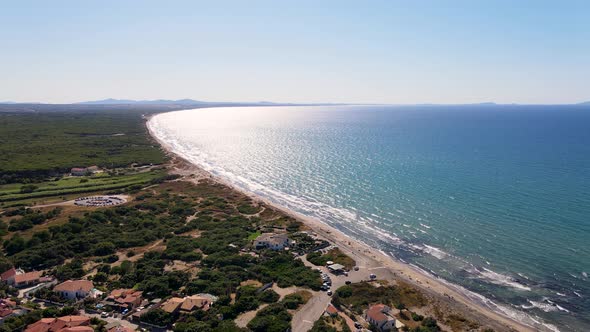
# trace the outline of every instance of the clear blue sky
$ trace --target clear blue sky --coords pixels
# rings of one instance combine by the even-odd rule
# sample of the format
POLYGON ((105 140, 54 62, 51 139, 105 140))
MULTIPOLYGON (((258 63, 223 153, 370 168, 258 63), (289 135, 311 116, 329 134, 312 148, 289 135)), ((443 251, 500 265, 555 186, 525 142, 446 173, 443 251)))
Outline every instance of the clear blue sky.
POLYGON ((0 101, 74 102, 107 98, 154 99, 190 98, 214 101, 351 102, 392 103, 463 103, 492 101, 504 103, 568 103, 590 100, 590 1, 363 1, 78 1, 25 1, 3 1, 0 11, 0 101))

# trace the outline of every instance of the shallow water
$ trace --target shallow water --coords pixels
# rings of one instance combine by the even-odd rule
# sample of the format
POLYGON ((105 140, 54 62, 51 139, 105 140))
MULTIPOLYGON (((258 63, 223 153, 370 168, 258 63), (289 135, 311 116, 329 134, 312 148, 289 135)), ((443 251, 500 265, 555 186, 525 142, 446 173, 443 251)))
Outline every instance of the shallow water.
POLYGON ((579 106, 435 106, 412 107, 366 106, 225 108, 202 109, 159 114, 149 124, 156 136, 170 144, 175 152, 245 189, 266 197, 293 210, 317 218, 396 257, 484 296, 512 314, 542 327, 567 331, 583 331, 590 328, 590 109, 579 106))

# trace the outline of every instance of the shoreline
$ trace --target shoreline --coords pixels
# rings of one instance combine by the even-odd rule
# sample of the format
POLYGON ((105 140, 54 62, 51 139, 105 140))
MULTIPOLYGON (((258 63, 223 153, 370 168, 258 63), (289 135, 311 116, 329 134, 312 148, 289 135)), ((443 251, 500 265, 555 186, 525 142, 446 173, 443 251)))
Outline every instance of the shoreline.
POLYGON ((379 279, 394 280, 401 280, 410 284, 434 299, 437 304, 442 304, 462 314, 467 318, 492 328, 497 331, 537 331, 537 329, 492 309, 486 302, 487 299, 480 295, 469 291, 430 274, 408 263, 404 263, 385 253, 345 234, 341 231, 314 218, 296 212, 249 191, 243 189, 218 176, 212 174, 201 167, 175 152, 169 144, 159 139, 154 133, 149 124, 150 119, 158 114, 152 114, 145 117, 146 121, 145 125, 152 139, 160 145, 171 158, 171 172, 181 175, 184 179, 195 183, 204 179, 222 184, 231 190, 235 190, 300 221, 312 231, 337 246, 345 253, 353 258, 359 265, 375 271, 379 279))

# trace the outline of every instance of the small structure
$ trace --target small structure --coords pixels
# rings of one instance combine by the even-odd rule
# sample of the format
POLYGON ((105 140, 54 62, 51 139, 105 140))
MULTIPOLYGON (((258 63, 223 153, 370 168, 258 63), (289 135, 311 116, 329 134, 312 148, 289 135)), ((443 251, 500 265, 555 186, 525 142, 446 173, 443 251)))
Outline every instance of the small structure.
POLYGON ((365 315, 366 321, 376 327, 379 331, 383 332, 388 331, 395 331, 397 330, 395 326, 396 319, 390 315, 391 308, 383 304, 377 304, 370 307, 367 311, 365 315))
POLYGON ((55 286, 53 290, 55 292, 60 296, 66 299, 73 300, 85 298, 89 296, 94 287, 93 282, 88 280, 69 280, 55 286))
POLYGON ((73 176, 82 176, 91 175, 100 171, 99 167, 94 165, 94 166, 85 167, 81 168, 77 167, 71 169, 70 174, 73 176))
POLYGON ((55 318, 44 318, 28 326, 27 327, 24 332, 95 332, 90 325, 90 318, 86 316, 76 315, 71 316, 67 316, 55 318))
POLYGON ((328 265, 327 267, 329 271, 335 274, 339 274, 344 272, 346 267, 340 264, 331 264, 333 265, 328 265))
POLYGON ((115 289, 108 295, 104 302, 107 305, 119 311, 124 311, 125 309, 132 310, 138 307, 141 303, 143 299, 141 294, 144 292, 131 289, 115 289))
POLYGON ((289 237, 285 234, 280 234, 266 233, 257 237, 255 241, 255 245, 256 249, 267 248, 273 250, 282 250, 289 247, 289 237))

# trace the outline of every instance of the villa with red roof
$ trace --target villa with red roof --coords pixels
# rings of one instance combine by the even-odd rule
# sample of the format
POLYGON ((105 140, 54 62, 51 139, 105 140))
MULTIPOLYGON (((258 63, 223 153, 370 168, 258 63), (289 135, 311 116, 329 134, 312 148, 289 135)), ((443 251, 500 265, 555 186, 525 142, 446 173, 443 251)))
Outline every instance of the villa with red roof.
POLYGON ((0 279, 5 282, 9 285, 17 288, 21 288, 36 285, 42 282, 47 282, 53 279, 50 277, 42 277, 43 272, 39 271, 24 272, 22 269, 16 269, 13 267, 0 275, 0 279))
POLYGON ((184 298, 173 297, 167 300, 161 307, 161 309, 169 313, 174 313, 178 312, 185 313, 189 313, 195 310, 199 309, 205 311, 209 310, 210 304, 210 299, 196 295, 188 296, 184 298))
POLYGON ((383 304, 377 304, 370 307, 367 311, 365 315, 367 322, 376 327, 379 331, 383 332, 388 331, 396 331, 397 329, 395 325, 396 321, 394 317, 390 315, 391 308, 383 304))
POLYGON ((142 291, 139 291, 131 289, 114 289, 104 301, 110 306, 122 310, 128 309, 131 310, 139 306, 143 300, 142 295, 142 291))

